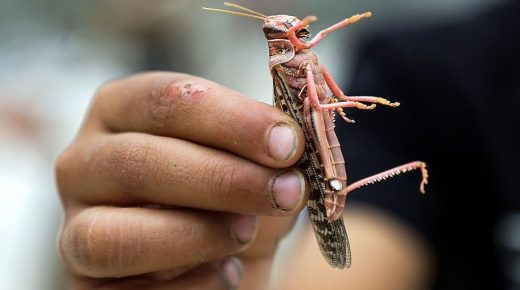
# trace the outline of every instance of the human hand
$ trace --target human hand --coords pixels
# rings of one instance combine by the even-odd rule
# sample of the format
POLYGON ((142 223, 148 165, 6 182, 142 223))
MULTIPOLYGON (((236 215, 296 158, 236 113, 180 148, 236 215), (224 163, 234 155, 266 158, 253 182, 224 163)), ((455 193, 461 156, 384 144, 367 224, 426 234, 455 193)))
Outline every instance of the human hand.
POLYGON ((269 277, 270 263, 278 241, 290 228, 296 215, 305 203, 308 187, 303 176, 298 171, 288 168, 300 158, 304 148, 303 132, 290 117, 271 106, 257 102, 219 85, 200 78, 182 74, 157 72, 141 74, 110 82, 100 88, 77 138, 56 160, 56 177, 65 212, 59 243, 60 254, 70 273, 72 289, 237 289, 240 282, 248 289, 262 289, 269 277))

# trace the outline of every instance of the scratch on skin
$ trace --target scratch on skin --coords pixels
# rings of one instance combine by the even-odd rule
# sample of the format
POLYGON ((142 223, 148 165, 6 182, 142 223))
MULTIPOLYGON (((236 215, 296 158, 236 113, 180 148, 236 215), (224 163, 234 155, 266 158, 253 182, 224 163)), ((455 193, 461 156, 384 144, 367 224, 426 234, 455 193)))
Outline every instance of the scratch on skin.
POLYGON ((180 98, 183 99, 189 99, 197 96, 209 90, 209 88, 200 84, 187 83, 183 85, 178 89, 180 98))
POLYGON ((149 117, 153 125, 159 128, 165 128, 170 127, 173 116, 174 108, 180 105, 190 105, 190 101, 195 100, 195 98, 210 90, 210 88, 202 83, 186 81, 179 83, 174 81, 166 84, 160 84, 150 92, 147 103, 149 110, 149 117))

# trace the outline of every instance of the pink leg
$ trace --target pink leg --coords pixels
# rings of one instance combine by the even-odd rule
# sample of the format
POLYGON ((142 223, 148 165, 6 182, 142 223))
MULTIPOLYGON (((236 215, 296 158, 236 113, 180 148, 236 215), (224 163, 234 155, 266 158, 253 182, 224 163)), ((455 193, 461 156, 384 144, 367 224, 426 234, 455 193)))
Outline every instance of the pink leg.
MULTIPOLYGON (((347 107, 354 107, 358 109, 369 110, 376 108, 374 104, 369 106, 359 102, 356 102, 349 101, 343 103, 349 103, 344 106, 347 107)), ((334 108, 339 114, 341 118, 345 120, 348 123, 354 123, 356 122, 352 119, 348 118, 342 108, 343 107, 337 107, 339 108, 334 108)), ((337 99, 333 98, 332 101, 336 103, 338 102, 337 99)))
POLYGON ((352 123, 351 124, 355 123, 355 120, 353 119, 348 118, 345 113, 343 109, 342 108, 338 108, 335 110, 337 110, 341 118, 348 123, 352 123))
POLYGON ((345 95, 341 89, 334 80, 328 70, 325 66, 321 66, 320 68, 323 75, 325 81, 327 85, 333 94, 339 99, 346 100, 344 99, 345 95))
POLYGON ((393 103, 383 98, 370 96, 360 96, 350 97, 345 95, 324 66, 321 66, 321 71, 327 85, 333 94, 339 99, 346 101, 366 102, 376 104, 380 104, 393 107, 396 107, 400 105, 400 103, 396 102, 393 103))
POLYGON ((319 104, 318 106, 322 109, 331 110, 329 109, 345 108, 349 107, 350 108, 355 108, 365 110, 370 110, 375 108, 375 104, 373 104, 369 106, 359 102, 353 101, 347 101, 343 102, 337 102, 325 104, 319 104))
POLYGON ((354 101, 337 102, 333 103, 325 104, 320 104, 320 99, 317 93, 316 86, 314 81, 314 77, 310 63, 305 66, 306 71, 307 89, 307 94, 310 100, 310 103, 314 109, 317 109, 321 111, 324 109, 327 110, 345 107, 354 107, 359 109, 363 109, 367 110, 375 108, 375 104, 368 106, 362 103, 354 101))
POLYGON ((295 47, 297 51, 301 50, 301 49, 305 48, 306 45, 301 40, 300 41, 296 35, 296 31, 307 25, 312 22, 316 21, 317 18, 314 16, 307 16, 301 21, 297 24, 289 29, 287 33, 288 38, 290 41, 295 47))
MULTIPOLYGON (((307 81, 307 96, 304 101, 304 118, 306 126, 312 136, 312 140, 320 156, 329 156, 328 152, 331 148, 328 141, 327 132, 330 128, 325 125, 325 116, 328 116, 329 112, 326 112, 321 108, 313 74, 310 63, 306 65, 307 81)), ((335 166, 329 158, 323 158, 322 163, 324 174, 326 180, 336 178, 337 174, 335 170, 335 166)))
POLYGON ((315 109, 321 111, 322 106, 320 103, 320 99, 317 93, 316 85, 315 83, 311 65, 308 62, 305 66, 306 73, 307 89, 307 97, 309 98, 311 106, 315 109))
POLYGON ((338 195, 346 195, 350 192, 363 186, 384 180, 388 178, 410 171, 419 169, 421 170, 422 178, 420 185, 420 191, 425 194, 425 186, 428 182, 428 172, 426 168, 426 164, 421 161, 414 161, 385 171, 363 179, 353 183, 348 186, 343 190, 338 193, 338 195))
POLYGON ((345 19, 344 20, 329 27, 319 32, 312 40, 305 44, 305 48, 310 48, 314 46, 324 39, 327 34, 334 31, 359 21, 360 20, 364 18, 368 18, 372 16, 372 12, 364 12, 366 13, 358 14, 354 15, 349 18, 345 19))
POLYGON ((297 51, 306 48, 311 48, 323 40, 327 34, 334 31, 359 21, 364 18, 368 18, 372 16, 372 12, 364 12, 366 13, 358 14, 354 15, 327 28, 319 32, 312 40, 307 43, 304 43, 297 38, 295 33, 298 30, 312 22, 316 21, 317 18, 314 16, 307 16, 301 21, 297 24, 288 30, 287 34, 288 38, 295 47, 297 51))
POLYGON ((379 104, 392 107, 396 107, 400 106, 400 102, 391 102, 388 100, 380 97, 368 96, 344 96, 344 99, 349 101, 366 102, 375 104, 379 104))

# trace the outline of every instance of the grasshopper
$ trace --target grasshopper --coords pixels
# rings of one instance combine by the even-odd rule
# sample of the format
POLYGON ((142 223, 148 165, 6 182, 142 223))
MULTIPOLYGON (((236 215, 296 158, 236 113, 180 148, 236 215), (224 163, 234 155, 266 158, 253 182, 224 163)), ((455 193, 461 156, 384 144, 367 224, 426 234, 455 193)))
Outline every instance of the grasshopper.
POLYGON ((326 260, 332 267, 339 268, 351 267, 351 253, 347 234, 343 220, 343 210, 347 194, 355 189, 413 170, 420 169, 422 176, 420 191, 424 193, 424 188, 428 181, 428 173, 424 162, 416 161, 401 165, 347 185, 345 163, 335 131, 334 121, 336 112, 348 123, 355 123, 345 115, 343 108, 355 108, 363 110, 373 110, 377 104, 392 107, 400 106, 399 102, 391 102, 383 98, 370 96, 346 96, 331 76, 326 67, 320 64, 317 57, 310 49, 321 42, 328 33, 372 16, 370 11, 347 18, 321 31, 312 40, 308 28, 310 23, 318 19, 314 16, 308 16, 301 20, 296 17, 287 15, 276 15, 268 16, 236 4, 224 2, 226 6, 232 7, 240 11, 205 8, 207 10, 229 13, 263 20, 263 31, 268 43, 269 53, 269 69, 273 79, 274 95, 274 105, 295 119, 304 131, 306 144, 304 153, 297 166, 305 173, 312 187, 307 206, 313 228, 321 251, 326 260), (329 90, 333 95, 328 95, 329 90))

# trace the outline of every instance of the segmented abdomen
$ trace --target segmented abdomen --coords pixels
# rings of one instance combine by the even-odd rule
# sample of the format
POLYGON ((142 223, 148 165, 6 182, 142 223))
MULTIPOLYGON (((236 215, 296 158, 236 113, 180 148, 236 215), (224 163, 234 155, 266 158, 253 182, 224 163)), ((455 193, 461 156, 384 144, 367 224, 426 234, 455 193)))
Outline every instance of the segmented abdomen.
POLYGON ((274 85, 274 105, 279 108, 296 120, 304 132, 306 145, 305 151, 298 165, 306 175, 312 187, 307 204, 307 208, 319 247, 327 262, 332 266, 338 268, 342 268, 349 267, 351 263, 351 256, 349 243, 342 216, 333 222, 329 222, 326 214, 325 201, 326 191, 330 191, 327 187, 321 167, 321 161, 318 155, 311 139, 311 135, 304 123, 302 103, 298 96, 299 90, 288 85, 283 75, 283 64, 273 68, 272 73, 274 85), (281 73, 276 69, 282 70, 281 73))

